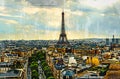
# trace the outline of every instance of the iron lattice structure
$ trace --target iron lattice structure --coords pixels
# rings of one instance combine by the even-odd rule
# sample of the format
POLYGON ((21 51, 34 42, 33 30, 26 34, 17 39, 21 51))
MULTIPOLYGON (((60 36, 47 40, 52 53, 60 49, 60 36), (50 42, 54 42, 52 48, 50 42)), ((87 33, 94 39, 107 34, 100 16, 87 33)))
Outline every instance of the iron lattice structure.
POLYGON ((65 32, 65 23, 64 16, 64 12, 62 12, 62 20, 61 29, 61 33, 59 37, 59 39, 57 43, 57 45, 69 45, 69 43, 67 39, 67 36, 65 32))

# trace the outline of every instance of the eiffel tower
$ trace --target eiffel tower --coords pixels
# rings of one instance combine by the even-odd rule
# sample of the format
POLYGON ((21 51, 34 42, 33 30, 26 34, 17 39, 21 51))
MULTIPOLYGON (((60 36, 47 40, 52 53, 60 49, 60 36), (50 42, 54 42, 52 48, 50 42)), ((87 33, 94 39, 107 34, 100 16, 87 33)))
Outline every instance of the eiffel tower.
POLYGON ((64 16, 64 12, 62 12, 62 22, 61 29, 61 33, 59 37, 59 39, 57 43, 57 45, 69 45, 69 43, 67 39, 67 36, 65 32, 65 27, 64 16))

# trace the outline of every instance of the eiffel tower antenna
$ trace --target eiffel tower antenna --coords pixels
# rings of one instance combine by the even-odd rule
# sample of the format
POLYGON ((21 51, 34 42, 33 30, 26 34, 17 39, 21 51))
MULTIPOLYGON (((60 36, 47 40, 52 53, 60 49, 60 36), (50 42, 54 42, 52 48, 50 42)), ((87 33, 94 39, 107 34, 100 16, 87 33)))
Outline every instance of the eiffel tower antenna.
POLYGON ((65 0, 63 0, 62 12, 64 12, 65 4, 65 0))

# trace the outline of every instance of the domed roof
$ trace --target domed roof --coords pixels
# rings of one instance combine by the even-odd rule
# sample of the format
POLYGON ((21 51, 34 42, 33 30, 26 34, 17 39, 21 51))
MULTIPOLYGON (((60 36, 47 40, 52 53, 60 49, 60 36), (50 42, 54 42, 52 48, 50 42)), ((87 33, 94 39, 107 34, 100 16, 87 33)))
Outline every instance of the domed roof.
POLYGON ((62 72, 63 76, 73 76, 75 74, 74 71, 73 71, 69 69, 67 70, 65 70, 62 72))

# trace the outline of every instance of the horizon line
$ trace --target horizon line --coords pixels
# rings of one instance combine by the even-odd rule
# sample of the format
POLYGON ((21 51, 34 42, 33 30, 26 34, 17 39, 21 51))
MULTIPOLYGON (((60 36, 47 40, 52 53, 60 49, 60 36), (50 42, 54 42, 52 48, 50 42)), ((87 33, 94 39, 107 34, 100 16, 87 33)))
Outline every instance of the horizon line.
MULTIPOLYGON (((9 41, 7 40, 12 41, 12 40, 14 41, 23 40, 28 41, 32 40, 30 41, 35 40, 47 40, 45 41, 50 40, 60 40, 58 39, 0 39, 0 41, 9 41)), ((94 39, 112 39, 112 37, 108 38, 103 38, 105 37, 101 38, 86 38, 74 39, 67 39, 70 40, 81 40, 94 39)), ((113 38, 116 39, 120 39, 120 37, 115 37, 117 38, 113 38)))

